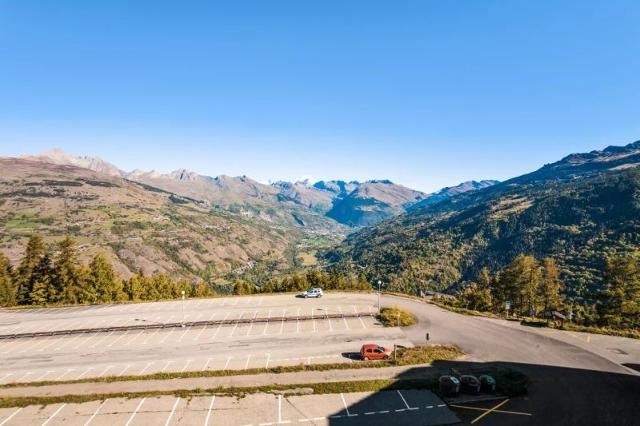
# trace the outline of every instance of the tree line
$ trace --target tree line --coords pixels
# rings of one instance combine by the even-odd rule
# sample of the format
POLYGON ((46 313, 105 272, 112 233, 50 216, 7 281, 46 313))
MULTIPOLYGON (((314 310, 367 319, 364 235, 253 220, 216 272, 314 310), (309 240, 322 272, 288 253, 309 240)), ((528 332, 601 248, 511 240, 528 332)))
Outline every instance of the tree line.
POLYGON ((548 318, 553 311, 571 315, 575 321, 590 326, 599 326, 619 328, 640 328, 640 254, 620 255, 607 258, 604 273, 604 288, 598 295, 596 303, 591 305, 583 305, 567 301, 563 295, 564 284, 554 258, 548 257, 540 261, 533 256, 519 255, 502 270, 492 276, 486 267, 481 270, 476 281, 466 284, 450 303, 462 307, 479 311, 548 318))
POLYGON ((5 255, 0 252, 0 306, 27 305, 72 304, 86 304, 131 301, 142 301, 166 299, 181 297, 183 290, 186 297, 202 297, 212 295, 212 291, 205 282, 196 285, 185 279, 176 280, 164 274, 157 274, 150 276, 135 274, 125 281, 117 276, 109 259, 102 253, 96 254, 88 265, 81 264, 78 258, 78 249, 75 241, 68 237, 51 246, 46 246, 41 236, 33 235, 28 241, 23 258, 14 269, 5 255))

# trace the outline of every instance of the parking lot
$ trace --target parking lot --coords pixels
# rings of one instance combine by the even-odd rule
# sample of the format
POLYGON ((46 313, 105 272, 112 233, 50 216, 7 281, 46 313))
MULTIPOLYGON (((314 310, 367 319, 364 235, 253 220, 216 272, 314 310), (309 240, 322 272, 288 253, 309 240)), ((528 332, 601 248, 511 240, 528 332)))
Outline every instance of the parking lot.
MULTIPOLYGON (((25 382, 47 380, 69 380, 96 377, 150 374, 160 372, 179 372, 201 370, 236 370, 290 365, 354 361, 342 354, 359 350, 360 344, 372 341, 390 346, 394 343, 410 345, 400 329, 383 328, 370 316, 351 318, 323 318, 322 312, 368 312, 375 307, 375 297, 366 295, 350 298, 346 306, 344 298, 328 296, 319 300, 306 300, 287 295, 194 300, 185 305, 185 318, 222 318, 231 319, 263 317, 271 318, 270 322, 220 324, 211 326, 85 333, 57 336, 0 340, 0 383, 25 382), (314 312, 314 319, 307 321, 294 319, 305 312, 314 312)), ((3 312, 2 332, 8 327, 28 329, 34 327, 32 323, 46 323, 42 316, 59 317, 51 323, 54 328, 74 321, 82 328, 138 321, 142 318, 146 321, 172 321, 182 311, 181 302, 162 302, 136 305, 114 305, 73 308, 69 311, 49 309, 32 312, 3 312), (18 317, 10 325, 7 317, 12 315, 18 317)))
POLYGON ((314 425, 407 424, 436 425, 458 423, 458 418, 442 401, 431 392, 414 390, 398 391, 392 391, 296 396, 288 396, 264 394, 249 395, 242 398, 212 395, 192 398, 164 397, 137 399, 111 399, 80 404, 57 404, 44 407, 34 406, 19 408, 0 409, 0 425, 124 425, 128 426, 156 424, 173 425, 212 425, 265 426, 287 424, 314 425))

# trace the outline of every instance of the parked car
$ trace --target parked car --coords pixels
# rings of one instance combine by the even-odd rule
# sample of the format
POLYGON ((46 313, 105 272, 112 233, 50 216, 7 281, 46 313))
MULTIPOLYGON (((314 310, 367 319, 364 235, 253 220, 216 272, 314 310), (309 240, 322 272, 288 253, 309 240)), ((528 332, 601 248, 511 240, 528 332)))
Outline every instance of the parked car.
POLYGON ((368 361, 366 360, 388 359, 390 358, 392 351, 389 349, 376 344, 366 344, 362 346, 360 353, 363 360, 368 361))
POLYGON ((311 289, 303 292, 302 295, 305 298, 319 298, 323 296, 323 292, 321 288, 313 288, 311 289))

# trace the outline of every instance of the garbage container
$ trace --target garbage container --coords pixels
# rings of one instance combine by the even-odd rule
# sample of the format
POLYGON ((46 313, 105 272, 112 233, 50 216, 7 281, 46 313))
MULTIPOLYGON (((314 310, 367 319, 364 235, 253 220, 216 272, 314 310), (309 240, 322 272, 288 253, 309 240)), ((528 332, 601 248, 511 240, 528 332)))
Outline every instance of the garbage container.
POLYGON ((460 382, 457 378, 453 376, 446 375, 439 378, 439 391, 442 396, 455 396, 459 394, 460 390, 460 382))
POLYGON ((460 377, 461 387, 461 392, 469 394, 477 394, 480 392, 481 384, 479 380, 476 376, 470 375, 463 375, 460 377))
POLYGON ((481 391, 485 393, 494 393, 496 388, 496 382, 494 378, 492 376, 488 375, 481 375, 479 378, 481 385, 481 391))

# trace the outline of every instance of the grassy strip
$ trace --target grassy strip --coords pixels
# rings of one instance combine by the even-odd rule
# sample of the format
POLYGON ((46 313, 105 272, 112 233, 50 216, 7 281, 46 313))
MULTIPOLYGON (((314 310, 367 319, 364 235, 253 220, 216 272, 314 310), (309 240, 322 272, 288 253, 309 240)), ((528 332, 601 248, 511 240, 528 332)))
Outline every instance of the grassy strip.
POLYGON ((242 370, 214 370, 158 373, 143 375, 111 376, 61 381, 45 381, 16 383, 0 384, 0 388, 35 387, 54 385, 88 383, 106 383, 130 381, 182 379, 189 378, 216 377, 265 374, 276 374, 300 372, 372 368, 380 368, 411 365, 429 364, 435 361, 450 360, 460 357, 463 353, 457 346, 425 346, 412 348, 399 348, 394 359, 383 361, 349 363, 335 363, 307 365, 303 364, 292 366, 279 366, 268 368, 257 368, 242 370))
MULTIPOLYGON (((17 407, 23 407, 31 405, 45 405, 65 403, 83 403, 92 401, 119 398, 144 398, 171 395, 183 398, 206 395, 241 396, 258 393, 267 393, 295 395, 348 393, 353 392, 377 392, 387 390, 399 390, 422 389, 438 392, 438 383, 437 378, 440 372, 435 372, 431 376, 419 379, 387 379, 356 381, 330 382, 302 384, 272 385, 249 387, 218 387, 205 389, 129 392, 54 396, 12 397, 0 398, 0 408, 17 407)), ((503 394, 509 396, 521 395, 526 393, 527 378, 520 373, 510 370, 500 370, 495 373, 498 383, 498 391, 503 394)))
POLYGON ((640 330, 629 329, 627 330, 622 330, 607 328, 594 327, 584 326, 566 323, 561 327, 549 327, 551 328, 555 328, 560 330, 564 330, 580 332, 586 332, 596 334, 607 335, 612 336, 632 338, 636 339, 640 339, 640 330))
POLYGON ((381 309, 381 312, 378 318, 382 324, 386 327, 405 327, 413 325, 417 323, 416 317, 412 313, 405 310, 396 306, 389 307, 385 307, 381 309))

